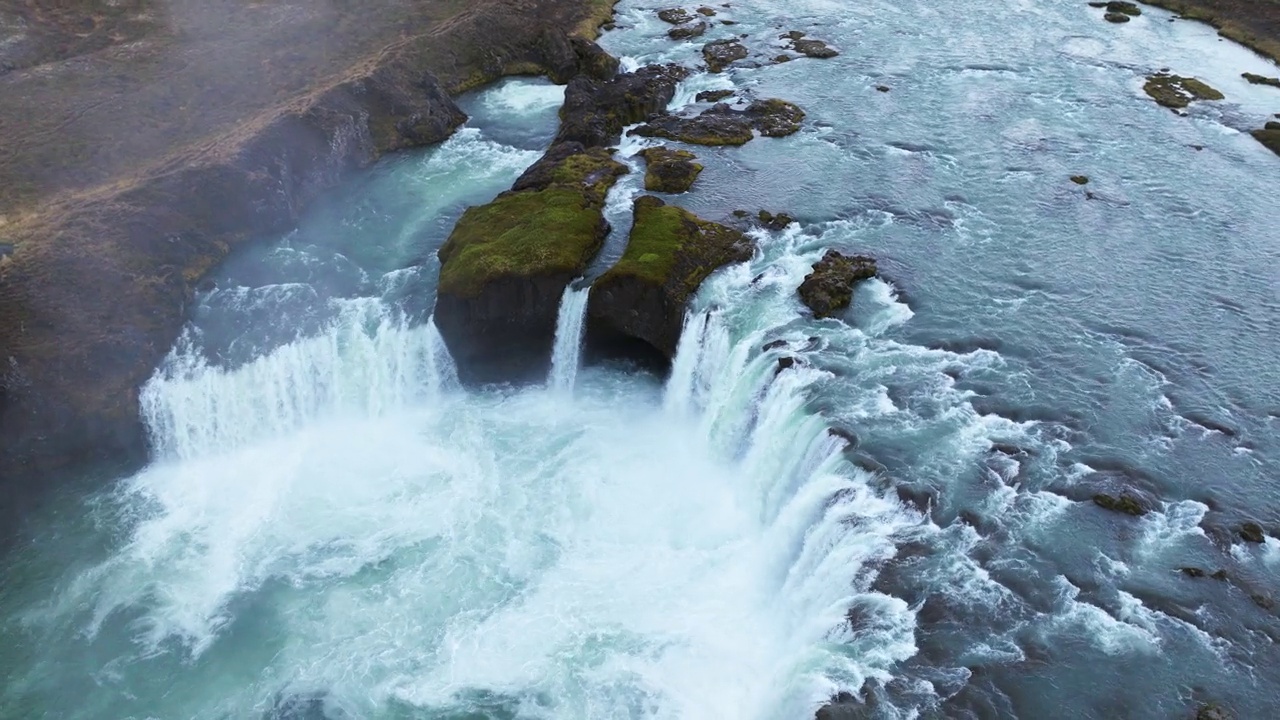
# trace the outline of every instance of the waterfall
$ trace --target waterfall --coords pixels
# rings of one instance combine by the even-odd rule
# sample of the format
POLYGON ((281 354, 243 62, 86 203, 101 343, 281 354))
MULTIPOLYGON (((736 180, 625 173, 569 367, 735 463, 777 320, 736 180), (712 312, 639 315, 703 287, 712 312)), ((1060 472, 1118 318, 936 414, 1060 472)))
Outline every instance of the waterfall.
POLYGON ((575 288, 572 283, 565 288, 559 310, 552 355, 552 366, 547 387, 557 391, 571 391, 575 383, 580 361, 584 322, 590 286, 585 284, 580 288, 575 288))
POLYGON ((285 345, 243 366, 229 370, 210 364, 190 336, 177 345, 153 379, 143 389, 140 401, 155 455, 159 458, 192 458, 280 435, 327 416, 344 412, 376 416, 417 399, 435 395, 456 382, 456 370, 434 322, 412 326, 377 298, 343 300, 341 312, 323 333, 285 345))

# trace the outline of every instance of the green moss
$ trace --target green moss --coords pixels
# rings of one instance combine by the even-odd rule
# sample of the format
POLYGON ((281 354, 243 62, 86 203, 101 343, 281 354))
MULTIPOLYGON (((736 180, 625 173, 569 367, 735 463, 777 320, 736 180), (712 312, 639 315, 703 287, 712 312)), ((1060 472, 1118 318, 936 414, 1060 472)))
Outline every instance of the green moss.
POLYGON ((1280 78, 1269 77, 1247 72, 1243 72, 1242 77, 1251 84, 1258 84, 1269 85, 1275 87, 1280 88, 1280 78))
POLYGON ((1162 74, 1158 74, 1149 77, 1144 85, 1144 91, 1159 104, 1174 109, 1186 108, 1193 100, 1221 100, 1225 97, 1222 93, 1203 82, 1194 78, 1162 74))
POLYGON ((729 261, 750 258, 750 248, 742 234, 730 228, 701 219, 681 207, 666 205, 657 198, 646 196, 635 202, 635 218, 626 250, 621 259, 597 281, 603 285, 626 275, 666 289, 671 294, 683 298, 697 289, 710 274, 729 261))
POLYGON ((603 238, 603 217, 600 205, 591 201, 579 191, 554 186, 546 190, 506 193, 487 205, 467 209, 439 253, 441 263, 440 292, 462 297, 476 297, 490 281, 503 277, 528 277, 580 272, 598 250, 603 238))

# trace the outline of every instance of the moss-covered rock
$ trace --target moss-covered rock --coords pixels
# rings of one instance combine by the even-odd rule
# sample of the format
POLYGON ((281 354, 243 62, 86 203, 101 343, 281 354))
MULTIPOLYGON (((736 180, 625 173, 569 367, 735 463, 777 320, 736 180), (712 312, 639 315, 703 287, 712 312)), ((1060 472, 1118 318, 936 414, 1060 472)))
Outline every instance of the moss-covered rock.
POLYGON ((1127 16, 1141 16, 1141 10, 1137 5, 1131 2, 1121 1, 1106 2, 1105 6, 1106 13, 1121 14, 1127 16))
POLYGON ((1280 122, 1269 121, 1262 129, 1252 131, 1251 135, 1266 147, 1278 155, 1280 155, 1280 122))
POLYGON ((645 189, 652 192, 677 193, 687 192, 705 167, 696 161, 696 154, 685 150, 675 150, 664 147, 646 148, 640 154, 647 162, 647 170, 645 180, 645 189))
POLYGON ((1072 182, 1078 185, 1085 185, 1089 183, 1089 177, 1082 175, 1074 175, 1069 178, 1072 182))
POLYGON ((706 6, 702 6, 695 11, 704 16, 709 17, 715 17, 717 14, 716 10, 710 7, 706 6))
POLYGON ((877 273, 876 260, 865 256, 847 256, 835 250, 828 250, 822 259, 814 265, 812 271, 799 286, 798 293, 801 299, 813 312, 815 317, 820 319, 828 317, 848 307, 851 303, 854 286, 859 282, 874 277, 877 273))
POLYGON ((1172 109, 1186 108, 1193 100, 1224 100, 1223 94, 1202 81, 1193 78, 1161 73, 1149 77, 1144 85, 1144 91, 1159 104, 1172 109))
POLYGON ((748 49, 735 39, 726 39, 712 42, 705 45, 702 51, 705 61, 710 72, 717 73, 722 71, 731 64, 748 56, 748 49))
POLYGON ((1211 703, 1200 706, 1196 713, 1195 720, 1234 720, 1234 715, 1225 708, 1215 703, 1211 703))
POLYGON ((519 179, 513 188, 486 205, 467 209, 438 253, 441 265, 435 321, 458 364, 462 381, 470 383, 539 380, 547 373, 560 298, 566 285, 581 273, 599 250, 609 229, 603 213, 605 194, 626 167, 612 159, 608 150, 567 143, 555 146, 519 179))
POLYGON ((796 221, 795 218, 786 213, 781 212, 776 214, 762 209, 757 213, 756 218, 760 226, 772 230, 783 230, 796 221))
POLYGON ((1264 543, 1266 538, 1263 528, 1257 523, 1251 522, 1247 522, 1242 525, 1239 531, 1240 538, 1247 542, 1258 544, 1264 543))
POLYGON ((633 134, 649 137, 660 137, 687 143, 708 146, 741 145, 753 140, 755 131, 769 137, 782 137, 798 131, 805 116, 804 110, 793 104, 779 99, 757 100, 744 109, 738 110, 726 104, 719 104, 694 117, 664 116, 652 119, 644 125, 632 130, 633 134))
POLYGON ((634 222, 623 257, 593 284, 588 307, 587 334, 589 345, 595 353, 609 355, 654 355, 669 361, 673 358, 683 325, 687 302, 709 275, 725 264, 749 260, 753 252, 752 244, 744 234, 725 226, 702 219, 682 208, 667 205, 657 197, 643 196, 634 202, 634 222))
POLYGON ((1103 493, 1093 495, 1093 502, 1100 507, 1111 511, 1123 513, 1135 516, 1142 516, 1148 511, 1137 498, 1131 495, 1123 494, 1118 497, 1103 493))
POLYGON ((1109 22, 1119 24, 1130 22, 1130 16, 1126 14, 1120 13, 1107 12, 1104 16, 1104 19, 1109 22))
POLYGON ((1280 88, 1280 78, 1269 77, 1247 72, 1243 72, 1242 77, 1251 84, 1258 84, 1267 85, 1280 88))
POLYGON ((792 37, 790 44, 791 48, 797 52, 810 58, 827 59, 838 56, 839 52, 832 48, 824 41, 810 38, 802 37, 792 37))

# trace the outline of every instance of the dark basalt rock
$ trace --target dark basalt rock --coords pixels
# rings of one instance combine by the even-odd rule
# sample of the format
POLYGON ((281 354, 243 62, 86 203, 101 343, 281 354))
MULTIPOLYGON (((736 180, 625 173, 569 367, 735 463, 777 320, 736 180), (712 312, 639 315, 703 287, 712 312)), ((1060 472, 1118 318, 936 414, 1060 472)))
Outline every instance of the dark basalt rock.
POLYGON ((1252 522, 1247 522, 1242 525, 1239 531, 1240 538, 1247 542, 1259 544, 1265 542, 1266 537, 1263 529, 1259 524, 1252 522))
POLYGON ((658 11, 657 15, 663 21, 675 25, 681 25, 692 21, 696 18, 692 13, 682 8, 670 8, 658 11))
POLYGON ((860 256, 847 256, 835 250, 828 250, 822 259, 813 266, 813 270, 799 286, 798 292, 804 304, 810 308, 818 319, 826 318, 848 307, 852 299, 853 286, 857 283, 875 276, 877 272, 876 261, 870 257, 860 256))
POLYGON ((1280 155, 1280 122, 1270 121, 1266 123, 1263 129, 1251 131, 1251 135, 1266 147, 1278 155, 1280 155))
POLYGON ((643 121, 656 114, 663 113, 675 94, 676 87, 689 73, 688 69, 675 65, 653 65, 606 80, 584 76, 577 77, 566 86, 565 101, 560 113, 561 124, 555 143, 577 142, 589 147, 606 147, 617 143, 624 127, 643 121))
POLYGON ((868 696, 868 701, 864 703, 849 692, 841 692, 832 698, 830 702, 816 711, 814 720, 871 720, 876 717, 876 704, 874 696, 868 696))
POLYGON ((1104 15, 1104 19, 1109 22, 1119 24, 1130 22, 1130 16, 1126 14, 1109 12, 1104 15))
POLYGON ((669 30, 667 34, 672 40, 685 40, 704 35, 710 26, 705 22, 700 22, 695 24, 676 27, 669 30))
POLYGON ((1089 180, 1088 176, 1080 175, 1074 175, 1069 178, 1072 182, 1078 185, 1084 185, 1088 184, 1089 180))
POLYGON ((458 366, 460 379, 467 384, 516 381, 540 381, 548 370, 559 304, 564 288, 582 272, 601 247, 609 229, 603 213, 605 194, 626 167, 612 159, 609 149, 585 147, 578 143, 561 143, 554 146, 505 193, 486 205, 468 208, 439 252, 441 268, 434 319, 458 366))
POLYGON ((1095 504, 1107 510, 1128 514, 1134 516, 1141 516, 1146 514, 1147 510, 1138 499, 1130 495, 1122 495, 1118 497, 1103 493, 1093 495, 1092 499, 1095 504))
POLYGON ((886 93, 890 92, 891 88, 887 86, 883 85, 878 85, 874 88, 879 92, 886 93))
POLYGON ((1141 10, 1137 5, 1131 2, 1121 1, 1107 2, 1104 6, 1108 13, 1120 14, 1128 16, 1141 16, 1141 10))
POLYGON ((1144 85, 1144 91, 1160 105, 1176 110, 1187 107, 1193 100, 1224 100, 1223 94, 1205 83, 1197 79, 1161 73, 1149 77, 1144 85))
POLYGON ((703 6, 698 8, 696 12, 707 17, 714 17, 718 14, 715 9, 705 6, 703 6))
POLYGON ((1251 84, 1258 84, 1267 85, 1280 88, 1280 78, 1269 77, 1247 72, 1243 72, 1242 77, 1251 84))
POLYGON ((736 90, 712 90, 699 92, 695 97, 697 102, 717 102, 734 96, 736 90))
POLYGON ((1183 567, 1179 569, 1185 576, 1192 578, 1202 578, 1206 576, 1206 572, 1202 569, 1197 567, 1183 567))
POLYGON ((748 49, 735 39, 727 39, 711 42, 704 46, 702 53, 709 70, 714 73, 720 72, 733 63, 748 56, 748 49))
POLYGON ((782 231, 797 220, 788 214, 784 213, 779 213, 775 214, 765 210, 760 210, 757 214, 756 218, 760 226, 771 230, 782 231))
POLYGON ((664 147, 647 148, 640 154, 647 162, 647 170, 645 178, 645 190, 653 192, 676 193, 687 192, 705 167, 696 161, 696 156, 691 152, 683 150, 674 150, 664 147))
POLYGON ((632 134, 648 137, 660 137, 687 143, 708 146, 741 145, 753 140, 755 130, 768 137, 783 137, 798 131, 805 116, 804 111, 792 103, 775 99, 755 101, 743 110, 737 110, 726 104, 717 104, 696 117, 660 116, 631 131, 632 134))
POLYGON ((793 41, 791 46, 795 51, 811 58, 822 59, 827 59, 838 56, 839 52, 827 45, 824 41, 806 38, 793 41))
POLYGON ((587 311, 587 343, 591 354, 607 356, 657 356, 668 362, 673 358, 683 325, 687 301, 710 274, 725 264, 749 260, 753 252, 751 241, 744 234, 725 226, 704 220, 681 208, 667 205, 655 196, 642 196, 634 202, 635 219, 624 254, 617 263, 593 283, 587 311))
POLYGON ((1201 706, 1196 713, 1195 720, 1234 720, 1234 715, 1221 706, 1215 703, 1210 703, 1201 706))

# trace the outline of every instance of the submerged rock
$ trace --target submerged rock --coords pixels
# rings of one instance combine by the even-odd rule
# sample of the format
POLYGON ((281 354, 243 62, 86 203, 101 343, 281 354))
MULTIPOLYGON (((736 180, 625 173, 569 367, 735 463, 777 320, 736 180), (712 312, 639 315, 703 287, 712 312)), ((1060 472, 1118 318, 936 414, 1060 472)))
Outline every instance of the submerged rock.
POLYGON ((1245 72, 1241 74, 1245 80, 1252 84, 1258 84, 1267 85, 1280 88, 1280 78, 1268 77, 1252 73, 1245 72))
POLYGON ((678 83, 689 75, 688 69, 675 65, 650 65, 631 73, 621 74, 607 80, 586 76, 577 77, 566 86, 564 105, 560 112, 561 124, 555 143, 578 142, 588 147, 602 147, 615 144, 620 139, 623 128, 664 112, 674 96, 678 83))
POLYGON ((876 716, 876 704, 874 696, 869 696, 867 702, 863 702, 850 693, 846 692, 840 692, 825 705, 816 711, 814 720, 870 720, 876 716))
POLYGON ((1159 73, 1149 77, 1144 85, 1144 91, 1160 105, 1174 109, 1186 108, 1193 100, 1222 100, 1226 96, 1200 80, 1169 74, 1159 73))
POLYGON ((1202 578, 1206 576, 1206 571, 1200 568, 1187 566, 1180 568, 1181 573, 1191 578, 1202 578))
POLYGON ((1215 703, 1210 703, 1201 706, 1196 713, 1195 720, 1234 720, 1234 715, 1221 706, 1215 703))
POLYGON ((696 161, 697 157, 694 153, 684 150, 674 150, 664 147, 647 148, 639 154, 646 160, 647 168, 645 179, 645 189, 652 192, 679 193, 685 192, 690 188, 705 167, 696 161))
POLYGON ((654 196, 642 196, 634 202, 634 222, 623 257, 593 284, 588 305, 587 338, 594 353, 613 356, 658 356, 667 363, 673 358, 682 328, 688 300, 711 273, 725 264, 749 260, 753 253, 752 242, 744 234, 728 227, 702 219, 684 209, 666 204, 654 196))
POLYGON ((804 304, 810 308, 818 319, 826 318, 848 307, 852 299, 854 284, 875 276, 877 272, 876 260, 865 256, 847 256, 835 250, 828 250, 822 259, 814 265, 812 271, 799 286, 798 292, 804 304))
POLYGON ((284 695, 277 697, 272 707, 263 714, 262 720, 340 720, 348 717, 346 713, 341 711, 329 712, 326 707, 326 694, 322 692, 304 694, 284 695))
POLYGON ((798 131, 805 116, 804 110, 793 104, 779 99, 753 101, 746 109, 738 110, 726 104, 718 104, 694 117, 664 116, 652 119, 646 124, 631 131, 632 134, 648 137, 660 137, 687 143, 708 146, 741 145, 753 140, 755 130, 768 137, 783 137, 798 131))
POLYGON ((1146 514, 1147 510, 1138 499, 1131 495, 1123 494, 1118 497, 1103 493, 1093 495, 1092 501, 1098 506, 1111 511, 1123 513, 1135 516, 1141 516, 1146 514))
POLYGON ((748 56, 748 49, 735 39, 713 41, 704 46, 702 52, 706 63, 710 72, 719 73, 731 64, 748 56))
POLYGON ((486 205, 467 209, 438 253, 441 267, 434 320, 458 365, 461 380, 468 383, 540 380, 548 370, 560 299, 566 284, 580 275, 601 246, 609 228, 603 213, 605 194, 627 167, 613 160, 608 149, 587 148, 577 143, 561 143, 554 147, 507 191, 486 205))

